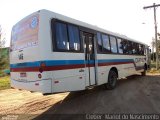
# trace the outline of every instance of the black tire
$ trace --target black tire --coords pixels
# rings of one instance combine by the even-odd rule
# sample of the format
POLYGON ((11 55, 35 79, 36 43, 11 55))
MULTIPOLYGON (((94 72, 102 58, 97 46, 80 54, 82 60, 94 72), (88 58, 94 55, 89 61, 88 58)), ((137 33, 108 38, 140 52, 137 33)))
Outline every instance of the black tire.
POLYGON ((147 67, 148 66, 144 65, 144 71, 142 72, 141 73, 142 76, 146 76, 146 73, 147 67))
POLYGON ((114 89, 116 87, 118 75, 117 74, 114 70, 110 70, 108 77, 108 83, 106 84, 106 88, 110 90, 114 89))
POLYGON ((142 77, 143 76, 146 76, 146 70, 145 67, 143 72, 141 72, 142 77))

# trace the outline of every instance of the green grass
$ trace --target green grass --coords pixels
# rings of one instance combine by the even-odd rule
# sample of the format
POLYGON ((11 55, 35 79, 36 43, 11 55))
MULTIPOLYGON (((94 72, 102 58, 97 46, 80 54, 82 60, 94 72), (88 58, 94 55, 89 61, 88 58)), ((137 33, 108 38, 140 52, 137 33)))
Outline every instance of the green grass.
POLYGON ((156 68, 156 62, 153 62, 152 60, 150 68, 151 67, 152 68, 156 68))
POLYGON ((10 76, 6 76, 4 77, 0 77, 0 90, 7 89, 11 88, 10 87, 10 76))
MULTIPOLYGON (((157 70, 156 69, 156 62, 153 62, 152 60, 151 65, 150 67, 152 67, 148 70, 147 71, 148 73, 155 74, 160 73, 160 68, 157 70)), ((158 65, 160 66, 160 64, 158 65)))

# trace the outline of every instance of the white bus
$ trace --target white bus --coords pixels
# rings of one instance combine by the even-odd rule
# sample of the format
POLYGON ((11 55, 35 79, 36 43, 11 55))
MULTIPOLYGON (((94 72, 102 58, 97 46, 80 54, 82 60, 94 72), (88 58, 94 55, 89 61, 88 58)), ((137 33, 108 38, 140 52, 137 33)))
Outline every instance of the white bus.
POLYGON ((142 73, 144 76, 148 66, 147 61, 146 54, 148 50, 148 46, 147 45, 122 35, 111 32, 89 24, 46 10, 40 10, 26 17, 13 26, 11 38, 10 55, 11 84, 11 87, 21 89, 25 89, 31 91, 37 91, 43 93, 43 94, 60 92, 84 90, 92 86, 96 86, 104 84, 108 89, 115 89, 118 78, 126 77, 138 73, 142 73))

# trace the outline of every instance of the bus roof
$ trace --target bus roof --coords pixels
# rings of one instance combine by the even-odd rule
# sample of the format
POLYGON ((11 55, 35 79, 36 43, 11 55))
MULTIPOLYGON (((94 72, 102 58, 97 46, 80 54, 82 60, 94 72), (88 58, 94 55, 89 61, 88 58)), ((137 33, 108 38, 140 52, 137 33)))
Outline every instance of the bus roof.
POLYGON ((44 14, 50 16, 50 18, 54 18, 64 21, 74 24, 88 28, 92 29, 96 31, 104 33, 118 37, 124 39, 135 42, 142 44, 146 46, 148 46, 148 45, 144 43, 133 39, 128 37, 125 35, 124 35, 117 33, 112 32, 108 30, 106 30, 97 26, 86 23, 72 18, 59 14, 45 9, 41 9, 43 10, 39 10, 38 12, 46 13, 44 14))

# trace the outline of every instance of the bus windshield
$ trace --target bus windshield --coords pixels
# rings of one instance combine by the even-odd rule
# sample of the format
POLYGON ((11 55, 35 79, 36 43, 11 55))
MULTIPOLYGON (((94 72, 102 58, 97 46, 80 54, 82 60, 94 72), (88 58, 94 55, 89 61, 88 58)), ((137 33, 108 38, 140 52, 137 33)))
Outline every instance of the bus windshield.
POLYGON ((12 28, 11 39, 11 51, 19 50, 22 49, 30 47, 37 46, 38 44, 38 37, 39 21, 39 15, 37 14, 32 16, 27 19, 23 20, 18 23, 12 28))

